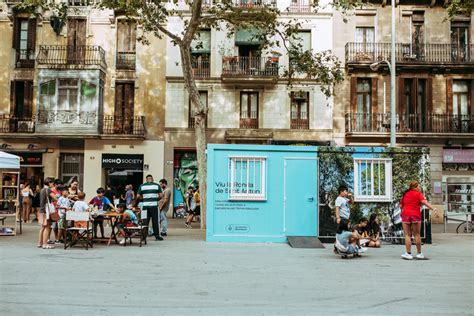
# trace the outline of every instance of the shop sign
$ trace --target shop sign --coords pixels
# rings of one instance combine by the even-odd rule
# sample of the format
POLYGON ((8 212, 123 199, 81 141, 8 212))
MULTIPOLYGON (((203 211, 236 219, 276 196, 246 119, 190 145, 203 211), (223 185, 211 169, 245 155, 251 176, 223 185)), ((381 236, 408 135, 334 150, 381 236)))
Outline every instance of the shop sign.
POLYGON ((42 153, 16 153, 14 154, 20 157, 20 165, 42 165, 42 153))
POLYGON ((443 162, 446 163, 474 163, 474 149, 444 149, 443 154, 443 162))
POLYGON ((123 154, 102 154, 102 168, 124 169, 139 170, 143 170, 144 157, 143 155, 123 154))

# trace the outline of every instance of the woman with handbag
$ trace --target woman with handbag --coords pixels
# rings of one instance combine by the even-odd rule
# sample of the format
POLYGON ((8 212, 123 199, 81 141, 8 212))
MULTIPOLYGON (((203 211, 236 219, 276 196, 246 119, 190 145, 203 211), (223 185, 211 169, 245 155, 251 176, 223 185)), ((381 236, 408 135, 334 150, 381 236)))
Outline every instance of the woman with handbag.
POLYGON ((48 240, 50 235, 51 229, 51 220, 49 216, 55 208, 53 202, 57 201, 56 194, 52 190, 54 187, 54 179, 48 177, 45 179, 43 188, 40 192, 40 209, 38 218, 38 222, 41 226, 38 237, 38 242, 37 247, 45 249, 52 249, 55 247, 48 244, 48 240))

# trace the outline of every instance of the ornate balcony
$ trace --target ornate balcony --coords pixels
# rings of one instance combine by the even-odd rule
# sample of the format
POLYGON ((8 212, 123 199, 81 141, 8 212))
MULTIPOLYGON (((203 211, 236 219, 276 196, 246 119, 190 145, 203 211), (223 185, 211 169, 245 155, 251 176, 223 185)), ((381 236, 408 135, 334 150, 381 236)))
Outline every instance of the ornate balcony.
POLYGON ((136 52, 117 52, 116 55, 116 69, 121 70, 135 70, 136 66, 136 52))
MULTIPOLYGON (((424 115, 403 113, 404 114, 397 114, 396 121, 396 133, 417 134, 429 133, 442 134, 467 134, 474 133, 474 115, 432 114, 434 113, 424 115)), ((382 134, 390 132, 390 113, 381 114, 359 113, 347 113, 345 118, 346 128, 346 134, 382 134)))
POLYGON ((242 112, 240 118, 240 128, 249 129, 258 129, 258 112, 256 111, 251 111, 249 116, 246 112, 242 112))
MULTIPOLYGON (((466 45, 462 46, 451 44, 419 44, 415 45, 408 43, 397 43, 395 49, 395 56, 397 67, 406 67, 412 70, 417 67, 420 68, 430 68, 435 65, 442 67, 451 68, 455 67, 460 68, 468 68, 472 69, 474 66, 474 45, 466 45)), ((351 42, 346 44, 345 49, 345 58, 346 66, 351 70, 358 67, 367 67, 372 63, 383 60, 391 60, 391 43, 359 43, 351 42)))
POLYGON ((15 67, 18 68, 34 68, 35 64, 35 50, 29 49, 25 49, 23 50, 19 49, 17 50, 16 51, 16 58, 15 67))
POLYGON ((0 115, 0 134, 19 133, 35 133, 35 117, 25 117, 21 118, 13 116, 6 114, 2 114, 4 115, 0 115))
POLYGON ((144 121, 144 116, 125 117, 121 116, 108 115, 104 115, 101 124, 101 134, 106 135, 121 135, 128 136, 145 137, 146 131, 144 121))
POLYGON ((56 45, 50 45, 48 46, 40 46, 37 58, 37 62, 39 66, 45 66, 48 68, 68 68, 66 69, 86 68, 95 69, 99 68, 106 69, 105 52, 100 46, 78 46, 56 45))
POLYGON ((208 59, 200 59, 198 60, 192 61, 192 67, 194 75, 197 78, 209 78, 210 76, 210 60, 208 59))
POLYGON ((275 83, 278 79, 279 69, 279 57, 253 57, 231 56, 224 56, 222 63, 222 73, 221 78, 225 81, 249 81, 247 80, 255 81, 270 82, 274 81, 275 83))
POLYGON ((265 6, 271 6, 271 7, 275 6, 276 1, 272 0, 234 0, 233 3, 234 6, 240 8, 246 9, 250 9, 261 8, 265 6))

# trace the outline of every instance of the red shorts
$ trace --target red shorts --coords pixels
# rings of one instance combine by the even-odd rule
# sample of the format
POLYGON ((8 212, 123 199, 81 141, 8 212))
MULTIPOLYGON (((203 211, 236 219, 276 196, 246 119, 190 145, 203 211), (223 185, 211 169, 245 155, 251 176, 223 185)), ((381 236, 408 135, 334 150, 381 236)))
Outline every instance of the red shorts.
POLYGON ((406 215, 402 214, 401 216, 403 224, 404 223, 418 223, 422 221, 421 216, 421 214, 415 215, 406 215))

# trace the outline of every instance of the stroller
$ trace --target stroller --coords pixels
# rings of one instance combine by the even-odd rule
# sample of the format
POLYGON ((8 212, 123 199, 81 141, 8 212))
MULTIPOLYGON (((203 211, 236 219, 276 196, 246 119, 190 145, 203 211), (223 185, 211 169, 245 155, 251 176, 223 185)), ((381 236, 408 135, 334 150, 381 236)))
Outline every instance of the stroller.
POLYGON ((184 203, 179 203, 175 210, 174 211, 174 218, 185 218, 187 216, 186 207, 185 209, 184 203))

